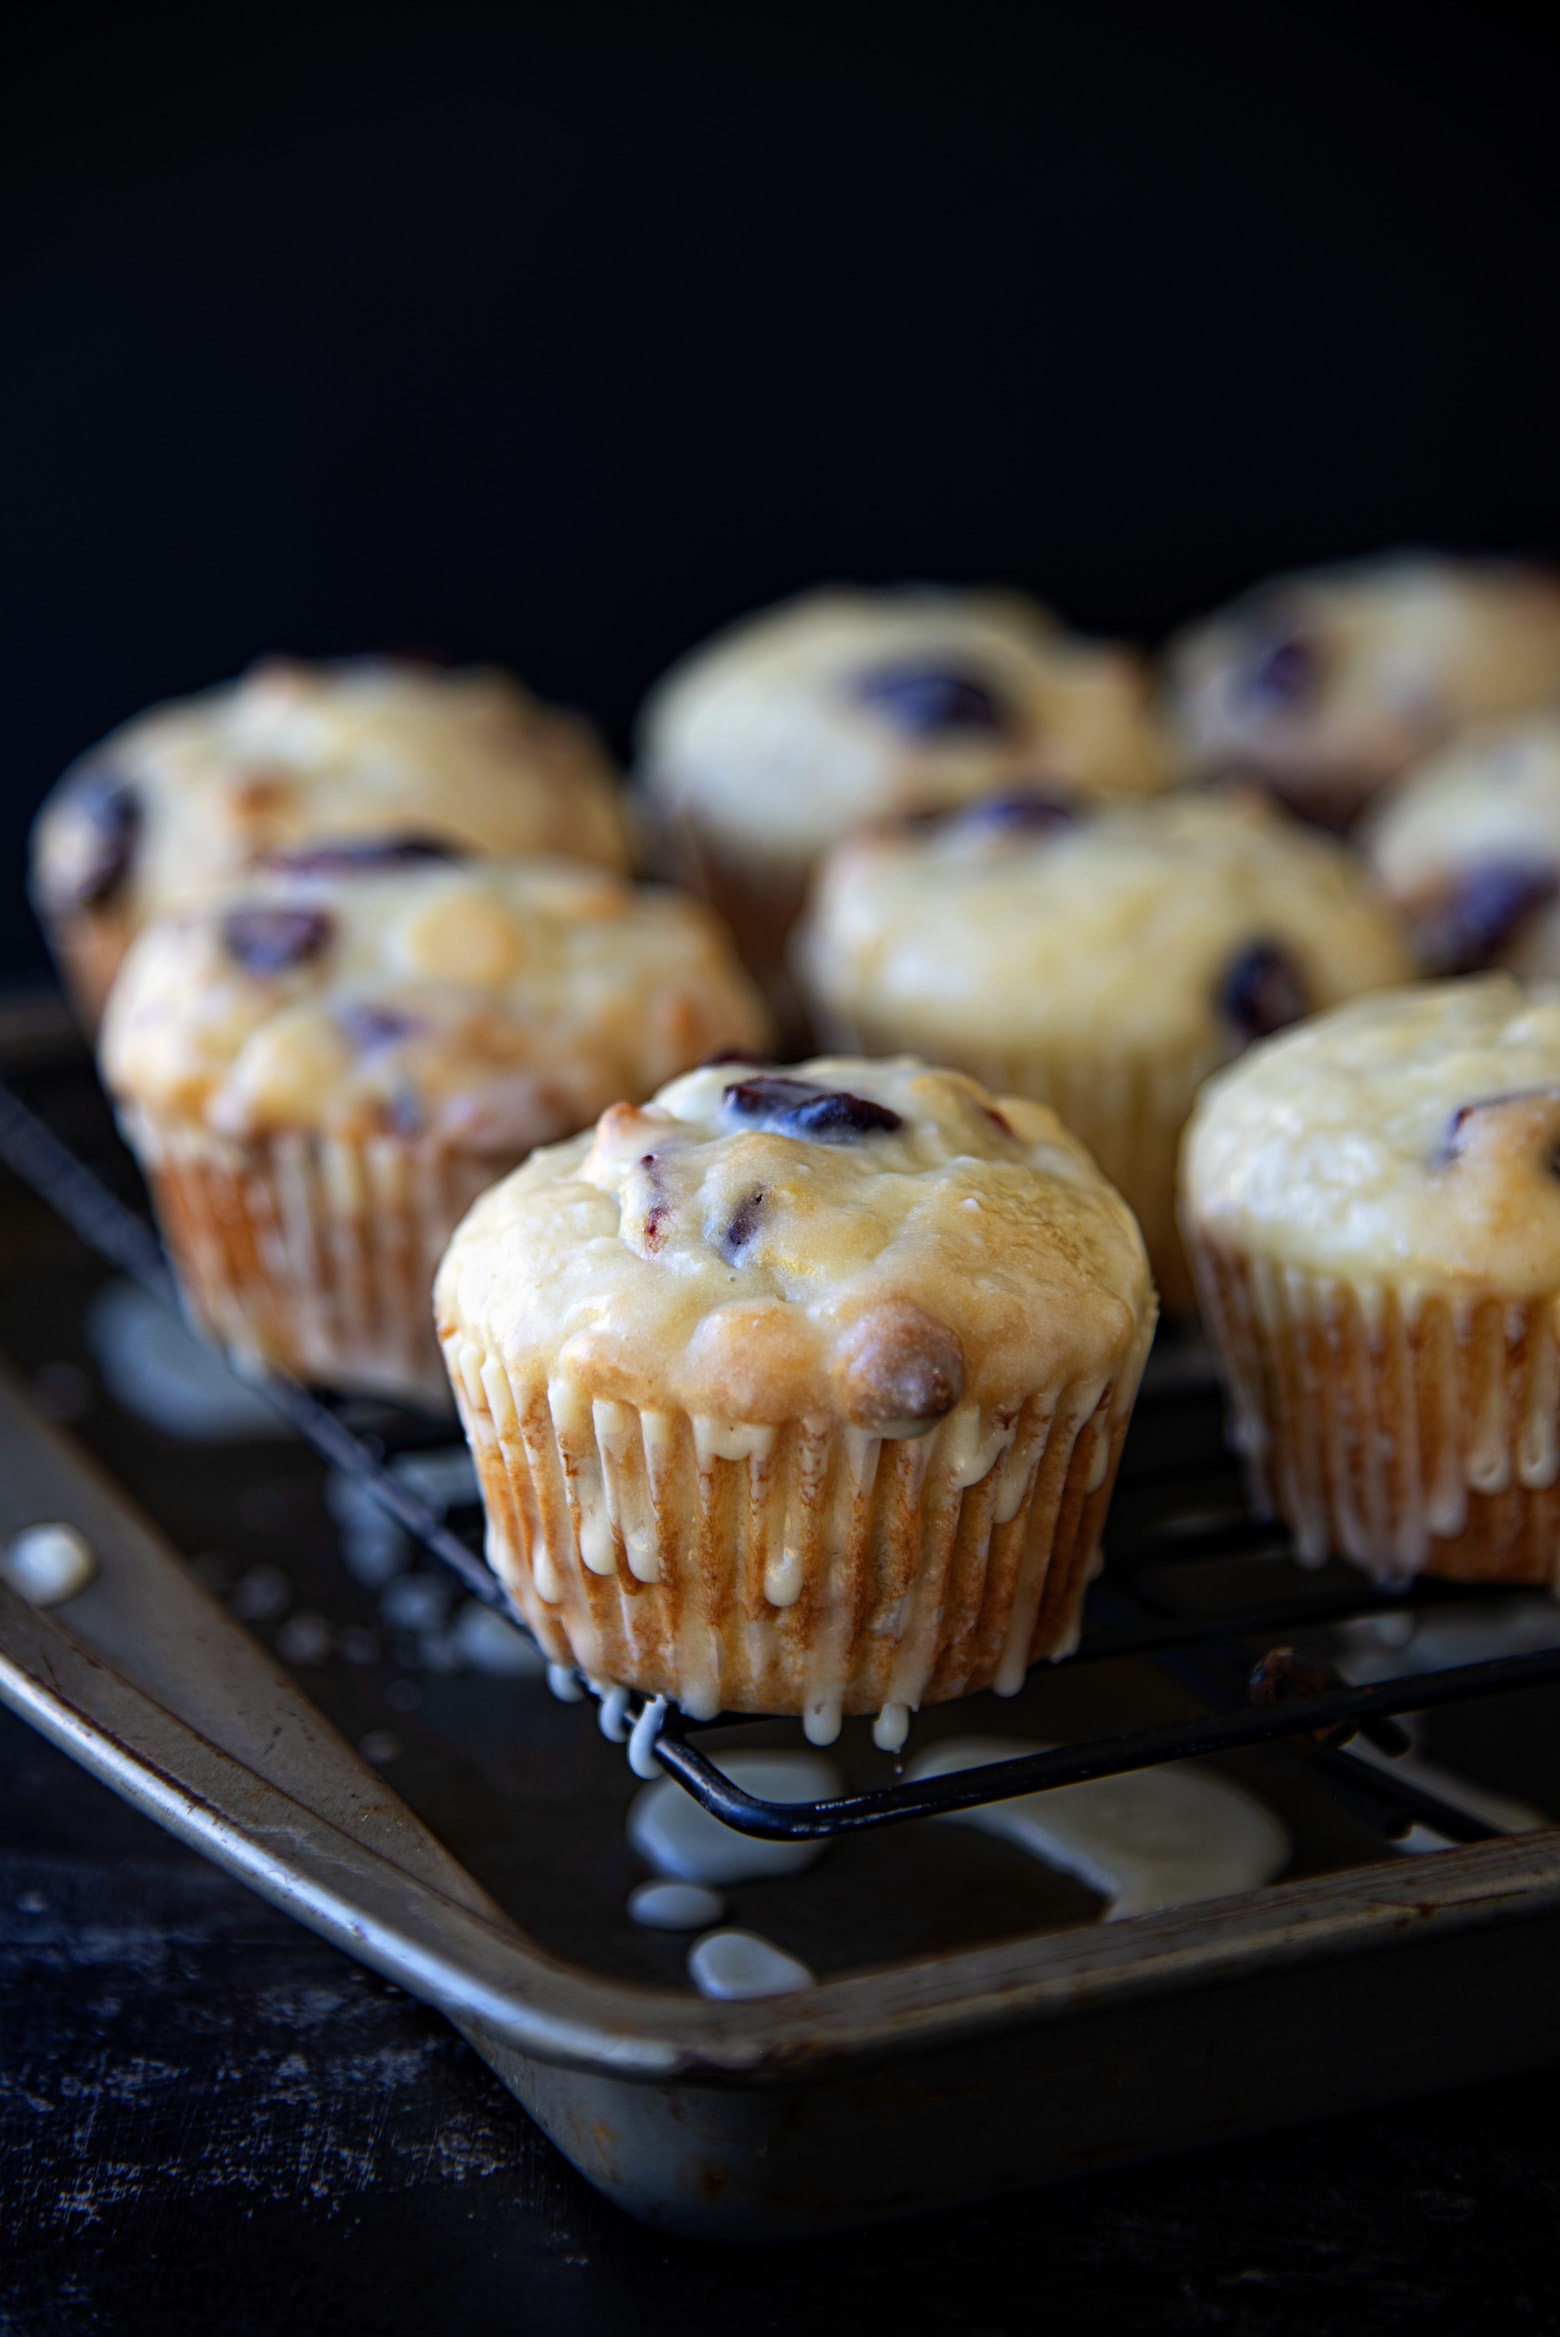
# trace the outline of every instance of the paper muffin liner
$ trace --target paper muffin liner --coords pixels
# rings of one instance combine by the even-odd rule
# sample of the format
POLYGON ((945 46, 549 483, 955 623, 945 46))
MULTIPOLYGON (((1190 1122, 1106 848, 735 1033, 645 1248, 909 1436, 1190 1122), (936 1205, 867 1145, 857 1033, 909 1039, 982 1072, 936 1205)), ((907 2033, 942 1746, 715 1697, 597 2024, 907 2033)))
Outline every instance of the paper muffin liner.
POLYGON ((432 1320, 432 1284, 440 1257, 457 1222, 480 1192, 510 1165, 388 1134, 357 1141, 292 1132, 261 1143, 227 1143, 165 1115, 130 1107, 121 1120, 147 1175, 165 1239, 192 1317, 245 1368, 275 1368, 308 1382, 413 1401, 447 1412, 450 1392, 432 1320))
POLYGON ((526 1383, 457 1327, 445 1336, 446 1360, 483 1489, 489 1560, 550 1657, 599 1679, 666 1696, 695 1718, 730 1710, 801 1714, 813 1742, 831 1742, 845 1713, 880 1713, 880 1742, 898 1743, 912 1709, 988 1687, 1014 1694, 1032 1660, 1071 1652, 1128 1421, 1142 1356, 1114 1384, 1068 1384, 993 1416, 963 1405, 924 1438, 892 1441, 823 1419, 797 1418, 775 1427, 736 1425, 587 1398, 566 1381, 526 1383))
POLYGON ((1426 1572, 1461 1581, 1554 1584, 1560 1555, 1560 1382, 1555 1295, 1527 1301, 1428 1295, 1406 1300, 1388 1285, 1367 1288, 1239 1254, 1189 1228, 1188 1241, 1205 1318, 1223 1357, 1232 1397, 1231 1431, 1257 1502, 1290 1524, 1300 1556, 1315 1564, 1336 1551, 1390 1584, 1426 1572))
POLYGON ((1196 1294, 1176 1219, 1176 1193, 1180 1139, 1199 1087, 1219 1062, 1206 1043, 1193 1050, 1138 1056, 1100 1051, 1090 1056, 1039 1049, 949 1045, 879 1021, 829 1016, 824 1019, 828 1042, 845 1053, 892 1054, 909 1049, 975 1077, 995 1095, 1019 1095, 1051 1106, 1130 1205, 1141 1226, 1164 1312, 1192 1313, 1196 1294))

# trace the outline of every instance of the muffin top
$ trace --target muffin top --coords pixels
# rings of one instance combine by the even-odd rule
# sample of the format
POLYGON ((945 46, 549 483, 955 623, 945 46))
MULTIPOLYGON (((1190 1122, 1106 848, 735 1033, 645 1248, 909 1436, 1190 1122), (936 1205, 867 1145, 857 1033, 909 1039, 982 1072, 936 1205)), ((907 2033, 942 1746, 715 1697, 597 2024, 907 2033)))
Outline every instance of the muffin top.
POLYGON ((540 705, 506 674, 484 669, 444 672, 405 662, 365 659, 324 666, 271 658, 237 681, 153 709, 124 724, 72 765, 46 801, 34 830, 33 892, 45 917, 112 907, 134 923, 253 864, 318 841, 390 836, 438 841, 503 857, 550 851, 618 868, 627 865, 624 831, 611 769, 586 723, 540 705))
POLYGON ((1183 796, 1078 814, 1039 797, 1002 797, 939 820, 883 827, 846 841, 825 864, 795 953, 802 977, 823 1015, 868 1032, 876 1025, 913 1035, 915 1045, 967 1054, 974 1038, 990 1053, 1035 1046, 1075 1053, 1099 1050, 1219 1063, 1254 1038, 1347 995, 1403 980, 1413 969, 1393 920, 1348 852, 1255 800, 1183 796))
POLYGON ((735 1063, 693 1071, 639 1109, 615 1104, 592 1134, 541 1152, 479 1200, 455 1234, 436 1285, 440 1329, 477 1339, 523 1379, 563 1382, 583 1397, 736 1424, 815 1416, 890 1437, 919 1435, 963 1402, 1011 1417, 1027 1395, 1080 1380, 1100 1388, 1141 1366, 1155 1306, 1141 1238, 1130 1211, 1047 1107, 990 1095, 972 1080, 915 1062, 820 1058, 782 1072, 735 1063))
POLYGON ((1362 1286, 1390 1282, 1407 1292, 1528 1297, 1560 1289, 1560 988, 1492 976, 1408 988, 1353 1002, 1257 1048, 1205 1087, 1185 1138, 1182 1162, 1183 1212, 1193 1226, 1234 1247, 1362 1286))
POLYGON ((1461 972, 1498 962, 1524 974, 1560 972, 1560 714, 1531 716, 1468 736, 1419 768, 1374 814, 1360 839, 1382 889, 1409 921, 1421 959, 1433 972, 1461 972))
POLYGON ((400 861, 393 846, 334 866, 258 874, 225 894, 156 919, 132 943, 109 1003, 101 1042, 105 1079, 120 1099, 175 1114, 224 1138, 263 1138, 288 1130, 417 1136, 501 1156, 585 1126, 612 1097, 643 1094, 717 1048, 764 1044, 767 1020, 717 921, 698 905, 668 892, 634 888, 608 872, 564 861, 400 861))
POLYGON ((866 818, 971 799, 1009 785, 1091 796, 1143 795, 1165 782, 1164 754, 1148 716, 1145 670, 1131 652, 1070 637, 1048 614, 1019 595, 906 588, 875 590, 819 590, 740 622, 678 664, 648 699, 640 725, 641 768, 648 787, 667 811, 685 814, 735 851, 800 867, 839 834, 866 818))
POLYGON ((1172 644, 1168 668, 1170 709, 1184 750, 1195 769, 1255 776, 1302 801, 1329 795, 1341 811, 1395 777, 1463 721, 1532 707, 1560 695, 1560 582, 1541 570, 1508 563, 1460 561, 1426 554, 1401 554, 1277 579, 1246 595, 1172 644))

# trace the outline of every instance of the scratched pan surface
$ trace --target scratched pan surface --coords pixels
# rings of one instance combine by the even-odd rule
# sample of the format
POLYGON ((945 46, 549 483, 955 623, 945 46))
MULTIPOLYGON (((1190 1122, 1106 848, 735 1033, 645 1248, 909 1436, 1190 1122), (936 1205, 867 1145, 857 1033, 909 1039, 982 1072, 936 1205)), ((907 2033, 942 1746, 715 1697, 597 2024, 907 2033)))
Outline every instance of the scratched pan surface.
MULTIPOLYGON (((625 1900, 643 1873, 623 1830, 635 1783, 586 1706, 559 1706, 538 1682, 462 1669, 436 1585, 418 1630, 387 1623, 384 1599, 345 1569, 321 1465, 288 1439, 192 1444, 164 1435, 119 1408, 99 1385, 83 1322, 103 1272, 41 1208, 9 1189, 1 1222, 0 1343, 18 1372, 3 1398, 5 1531, 47 1516, 78 1516, 106 1558, 100 1583, 52 1620, 6 1605, 7 1699, 140 1804, 294 1912, 448 2011, 585 2175, 645 2220, 728 2238, 811 2230, 895 2214, 1521 2066, 1560 2054, 1560 2015, 1548 1977, 1560 1936, 1560 1846, 1549 1830, 1426 1858, 1400 1858, 1282 1755, 1226 1764, 1282 1811, 1296 1848, 1279 1886, 1213 1907, 1101 1926, 1089 1892, 969 1827, 924 1823, 834 1845, 809 1875, 736 1887, 730 1914, 809 1962, 822 1984, 803 1996, 736 2008, 702 2003, 684 1978, 685 1940, 632 1925, 625 1900), (16 1389, 73 1421, 58 1443, 16 1389)), ((955 1731, 1066 1739, 1193 1710, 1191 1698, 1145 1663, 1046 1671, 1013 1703, 984 1698, 922 1718, 913 1750, 955 1731)), ((1135 1435, 1116 1530, 1137 1535, 1171 1499, 1184 1515, 1236 1504, 1211 1391, 1195 1379, 1152 1400, 1135 1435)), ((1560 1810, 1551 1693, 1448 1717, 1432 1749, 1488 1783, 1560 1810)), ((892 1774, 862 1729, 847 1729, 838 1757, 854 1783, 892 1774)))

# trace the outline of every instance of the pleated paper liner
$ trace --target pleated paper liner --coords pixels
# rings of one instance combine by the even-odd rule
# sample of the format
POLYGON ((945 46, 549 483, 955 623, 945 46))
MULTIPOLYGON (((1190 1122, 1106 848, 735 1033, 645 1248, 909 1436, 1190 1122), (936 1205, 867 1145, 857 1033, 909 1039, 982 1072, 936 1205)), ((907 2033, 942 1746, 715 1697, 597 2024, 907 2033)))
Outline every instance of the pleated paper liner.
POLYGON ((777 1427, 726 1427, 685 1414, 590 1400, 565 1382, 524 1384, 456 1327, 444 1339, 453 1383, 483 1487, 490 1559, 549 1655, 600 1678, 672 1698, 694 1718, 729 1710, 803 1714, 812 1741, 831 1742, 845 1713, 881 1713, 891 1743, 897 1714, 989 1686, 1015 1693, 1031 1660, 1072 1648, 1125 1433, 1141 1358, 1113 1384, 1069 1384, 986 1419, 965 1405, 923 1438, 893 1441, 823 1419, 795 1419, 777 1427))
POLYGON ((1456 1299, 1432 1293, 1406 1303, 1387 1285, 1369 1289, 1242 1255, 1193 1231, 1189 1241, 1205 1316, 1223 1357, 1230 1385, 1233 1435, 1247 1467, 1254 1499, 1289 1523, 1302 1556, 1316 1563, 1336 1550, 1387 1583, 1423 1572, 1456 1580, 1551 1584, 1560 1548, 1560 1380, 1554 1297, 1509 1302, 1492 1295, 1456 1299))
POLYGON ((131 1108, 120 1115, 151 1186, 164 1237, 193 1317, 244 1367, 275 1368, 315 1384, 409 1401, 447 1413, 451 1399, 431 1316, 433 1277, 453 1229, 476 1196, 512 1165, 414 1139, 378 1135, 359 1142, 292 1132, 264 1142, 226 1144, 169 1117, 131 1108))

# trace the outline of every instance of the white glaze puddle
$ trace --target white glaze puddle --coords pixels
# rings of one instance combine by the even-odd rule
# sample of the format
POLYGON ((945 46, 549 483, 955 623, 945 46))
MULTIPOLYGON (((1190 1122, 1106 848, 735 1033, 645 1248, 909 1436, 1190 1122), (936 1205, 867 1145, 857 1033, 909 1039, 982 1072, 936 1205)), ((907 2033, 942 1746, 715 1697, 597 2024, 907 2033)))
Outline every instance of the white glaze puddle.
POLYGON ((717 2001, 742 2001, 768 1998, 812 1988, 817 1979, 808 1966, 758 1935, 738 1928, 710 1932, 690 1949, 686 1967, 701 1995, 717 2001))
MULTIPOLYGON (((823 1841, 771 1842, 740 1834, 709 1814, 670 1777, 648 1786, 636 1796, 627 1814, 629 1843, 661 1876, 713 1887, 798 1873, 814 1863, 826 1845, 823 1841)), ((843 1781, 834 1764, 817 1753, 781 1750, 725 1752, 711 1760, 731 1781, 761 1799, 790 1803, 827 1798, 843 1791, 843 1781)))
POLYGON ((0 1555, 0 1575, 14 1592, 34 1607, 43 1608, 63 1603, 85 1588, 97 1573, 97 1559, 86 1539, 72 1526, 56 1523, 40 1523, 20 1533, 0 1555))
POLYGON ((644 1926, 667 1931, 701 1931, 721 1922, 727 1905, 721 1893, 698 1884, 669 1880, 657 1880, 639 1884, 630 1895, 627 1905, 631 1920, 644 1926))
POLYGON ((1496 1600, 1420 1616, 1406 1609, 1353 1618, 1334 1627, 1337 1669, 1349 1683, 1362 1685, 1408 1673, 1422 1673, 1560 1646, 1560 1604, 1546 1595, 1496 1600))
MULTIPOLYGON (((1169 1764, 1117 1777, 1097 1779, 950 1814, 944 1822, 965 1823, 1012 1843, 1049 1865, 1074 1875, 1106 1899, 1105 1921, 1225 1896, 1267 1883, 1288 1863, 1292 1847, 1286 1827, 1268 1806, 1233 1782, 1189 1765, 1169 1764)), ((1050 1748, 1020 1739, 972 1738, 941 1742, 907 1766, 911 1779, 979 1766, 1050 1748)))
POLYGON ((87 1308, 83 1326, 86 1343, 109 1394, 125 1409, 172 1436, 188 1441, 231 1441, 285 1436, 290 1433, 275 1411, 234 1376, 220 1356, 196 1338, 171 1312, 131 1283, 116 1280, 98 1291, 87 1308))

